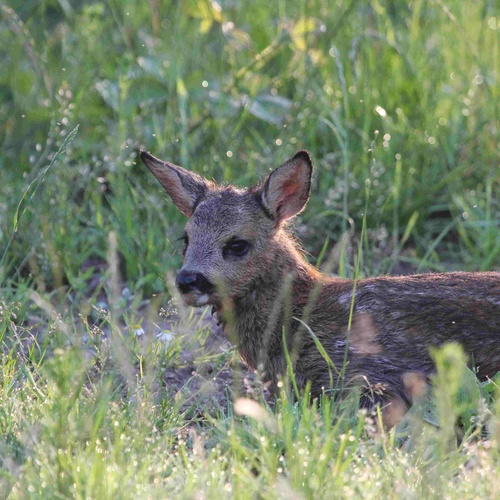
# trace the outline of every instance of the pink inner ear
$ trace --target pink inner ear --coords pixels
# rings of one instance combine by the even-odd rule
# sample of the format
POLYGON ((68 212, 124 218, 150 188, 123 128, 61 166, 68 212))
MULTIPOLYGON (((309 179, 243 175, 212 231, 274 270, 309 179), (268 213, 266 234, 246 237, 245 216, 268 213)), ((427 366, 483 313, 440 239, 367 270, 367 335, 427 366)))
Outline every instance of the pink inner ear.
POLYGON ((277 201, 279 201, 277 211, 280 217, 285 219, 290 218, 299 213, 307 200, 307 196, 303 191, 304 184, 301 181, 300 171, 295 170, 288 179, 285 180, 277 193, 277 201))
POLYGON ((283 186, 283 190, 284 198, 286 199, 292 197, 298 190, 298 186, 296 176, 295 174, 294 177, 286 182, 285 182, 283 186))
POLYGON ((284 182, 283 187, 283 192, 286 198, 293 196, 299 188, 300 180, 300 176, 298 171, 295 169, 288 179, 284 182))
POLYGON ((302 211, 309 197, 310 181, 312 170, 312 166, 308 157, 304 158, 304 151, 285 163, 269 175, 263 187, 262 200, 269 211, 279 222, 293 217, 302 211))

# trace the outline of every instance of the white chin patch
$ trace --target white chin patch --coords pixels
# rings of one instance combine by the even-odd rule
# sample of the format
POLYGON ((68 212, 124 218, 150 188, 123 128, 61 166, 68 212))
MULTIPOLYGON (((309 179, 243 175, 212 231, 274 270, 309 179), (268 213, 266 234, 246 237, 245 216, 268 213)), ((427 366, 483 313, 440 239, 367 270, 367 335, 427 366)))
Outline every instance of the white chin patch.
POLYGON ((207 305, 209 300, 209 296, 207 294, 203 294, 196 299, 196 304, 199 308, 200 307, 207 305))

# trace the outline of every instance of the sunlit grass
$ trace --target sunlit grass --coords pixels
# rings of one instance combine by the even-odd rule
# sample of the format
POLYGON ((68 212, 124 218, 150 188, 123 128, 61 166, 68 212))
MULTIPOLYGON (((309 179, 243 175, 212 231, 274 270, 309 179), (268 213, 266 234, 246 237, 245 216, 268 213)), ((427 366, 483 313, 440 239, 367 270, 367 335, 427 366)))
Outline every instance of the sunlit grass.
MULTIPOLYGON (((478 495, 494 498, 500 486, 495 478, 498 465, 498 421, 496 405, 491 398, 496 385, 480 386, 462 364, 460 353, 452 348, 436 354, 438 373, 435 381, 436 398, 424 398, 397 429, 387 433, 380 425, 380 414, 359 412, 356 396, 342 402, 325 398, 312 402, 306 397, 298 401, 284 388, 272 406, 259 396, 254 400, 239 398, 224 408, 213 408, 201 418, 192 412, 192 394, 159 391, 161 371, 148 378, 134 361, 141 354, 146 367, 150 362, 159 363, 158 345, 145 352, 138 343, 124 343, 121 350, 108 344, 122 342, 113 335, 91 353, 87 348, 67 347, 67 337, 77 333, 67 323, 51 331, 65 339, 48 357, 32 354, 24 332, 20 331, 9 341, 4 340, 0 391, 2 443, 2 491, 14 498, 29 496, 87 496, 105 498, 172 495, 189 496, 202 492, 209 498, 252 498, 258 493, 267 498, 287 498, 291 495, 331 497, 370 496, 442 496, 453 498, 478 495), (485 474, 489 479, 473 486, 485 474), (131 367, 134 377, 126 375, 131 367), (460 415, 461 427, 456 426, 460 415)), ((14 312, 3 305, 2 319, 14 312)), ((165 360, 168 365, 180 361, 175 355, 165 360)))

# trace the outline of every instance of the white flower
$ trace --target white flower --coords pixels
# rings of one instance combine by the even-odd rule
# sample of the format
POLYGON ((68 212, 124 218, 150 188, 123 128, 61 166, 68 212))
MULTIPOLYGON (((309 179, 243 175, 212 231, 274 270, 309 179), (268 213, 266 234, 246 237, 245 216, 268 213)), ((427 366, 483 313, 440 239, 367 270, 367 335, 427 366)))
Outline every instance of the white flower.
POLYGON ((162 342, 165 343, 166 346, 170 345, 170 344, 174 338, 174 333, 168 330, 163 330, 156 334, 156 338, 162 342))
POLYGON ((145 333, 144 329, 140 326, 135 326, 133 330, 133 334, 134 333, 136 337, 140 337, 144 335, 145 333))

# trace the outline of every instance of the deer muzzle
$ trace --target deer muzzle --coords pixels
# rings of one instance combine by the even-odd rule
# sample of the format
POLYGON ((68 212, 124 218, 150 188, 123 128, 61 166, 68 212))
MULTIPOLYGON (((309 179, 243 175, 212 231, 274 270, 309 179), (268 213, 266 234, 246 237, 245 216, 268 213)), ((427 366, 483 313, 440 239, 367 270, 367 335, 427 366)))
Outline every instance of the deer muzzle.
POLYGON ((195 297, 209 296, 214 290, 214 285, 201 273, 183 269, 178 273, 176 281, 177 287, 182 295, 187 295, 189 294, 195 297))

